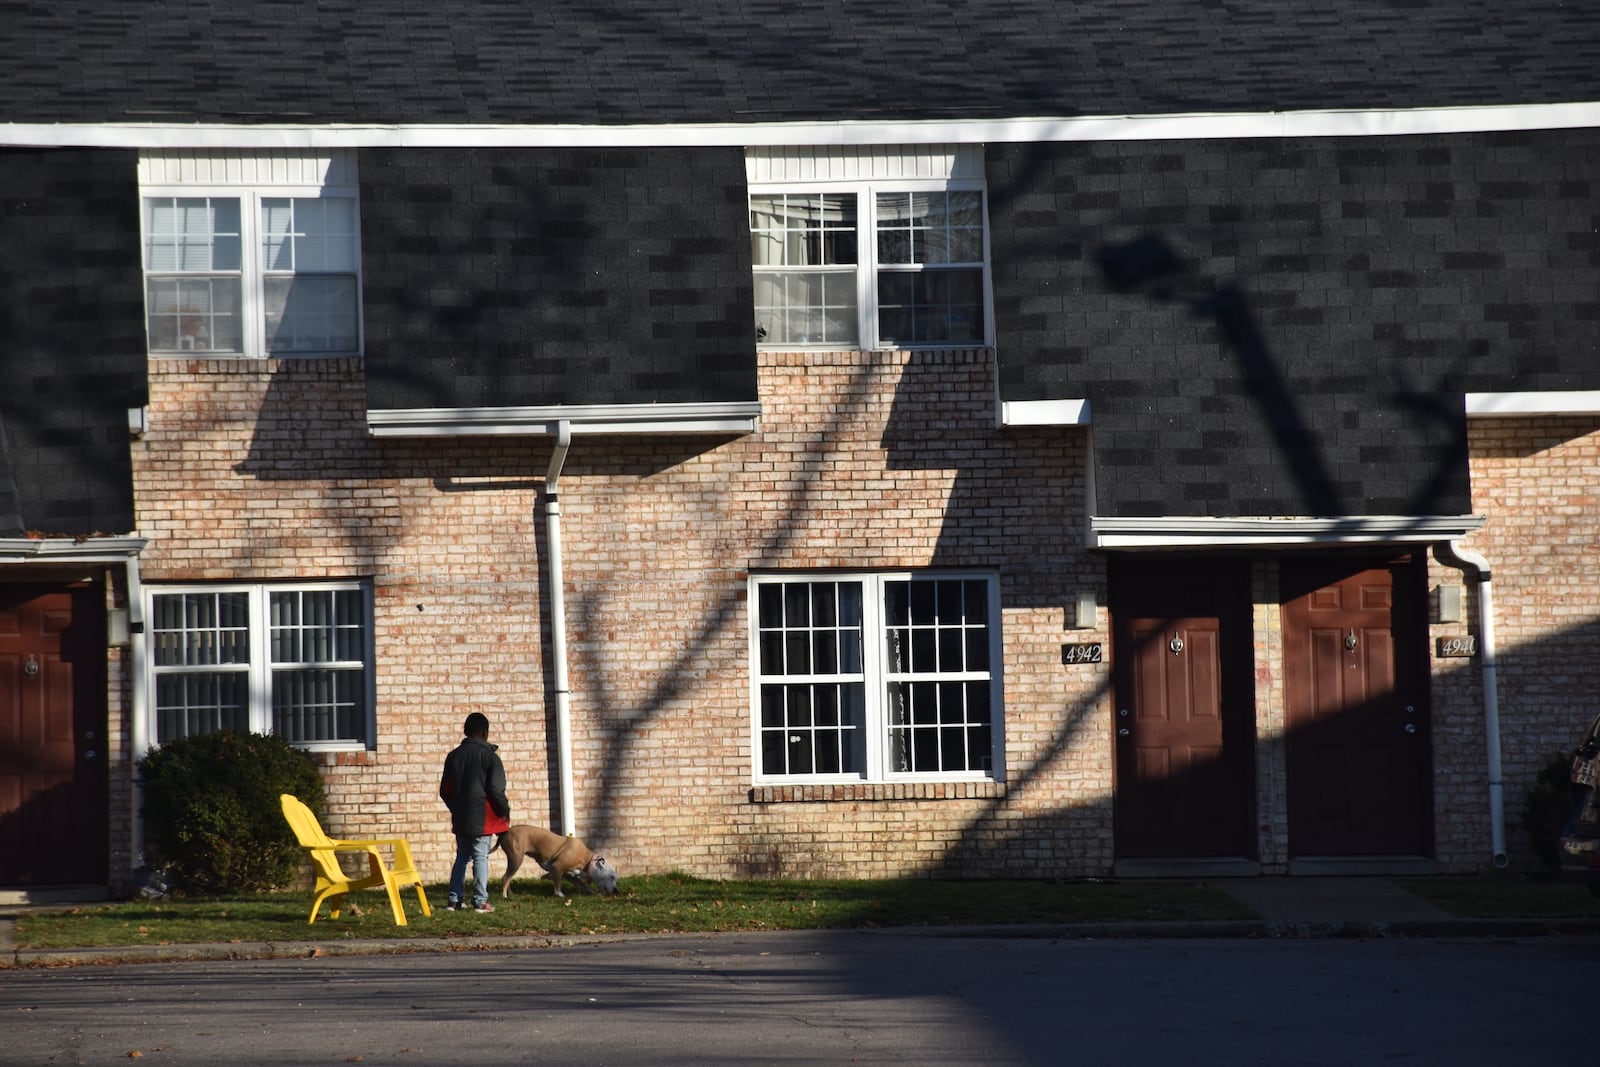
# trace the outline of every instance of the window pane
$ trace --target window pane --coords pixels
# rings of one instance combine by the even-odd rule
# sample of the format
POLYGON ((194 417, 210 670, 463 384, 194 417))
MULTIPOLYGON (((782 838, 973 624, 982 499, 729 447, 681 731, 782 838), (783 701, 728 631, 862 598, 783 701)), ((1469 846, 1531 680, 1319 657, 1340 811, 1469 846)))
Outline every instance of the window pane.
POLYGON ((757 273, 755 310, 759 341, 767 343, 822 344, 854 344, 856 339, 858 316, 855 272, 814 272, 788 271, 777 274, 757 273))
POLYGON ((238 271, 241 265, 240 201, 232 198, 190 198, 165 197, 145 199, 145 227, 146 269, 153 272, 215 272, 238 271))
POLYGON ((365 708, 365 673, 358 669, 274 670, 272 680, 272 730, 294 744, 360 738, 364 732, 365 708))
POLYGON ((151 277, 147 284, 148 339, 151 350, 163 352, 219 352, 237 354, 242 352, 242 321, 240 317, 240 279, 236 277, 151 277))
POLYGON ((784 599, 785 603, 784 624, 791 627, 804 627, 810 623, 810 586, 802 583, 789 583, 784 586, 784 599))
POLYGON ((262 240, 264 269, 271 271, 353 273, 356 269, 355 201, 348 198, 264 198, 262 202, 262 240))
POLYGON ((753 262, 758 266, 805 266, 854 264, 857 260, 856 199, 853 194, 775 194, 750 197, 753 262))
POLYGON ((877 198, 877 244, 880 263, 897 265, 963 263, 982 263, 982 197, 977 191, 958 192, 882 193, 877 198))
POLYGON ((248 732, 248 676, 242 671, 172 674, 157 676, 154 741, 159 744, 195 735, 223 731, 248 732))
POLYGON ((357 286, 354 276, 330 275, 300 275, 292 277, 269 277, 264 280, 264 304, 267 351, 273 354, 300 352, 351 352, 357 348, 357 286))
POLYGON ((982 343, 984 316, 981 269, 931 269, 918 272, 879 271, 879 340, 895 343, 982 343))
POLYGON ((363 594, 355 590, 295 590, 271 593, 269 603, 273 663, 297 664, 360 660, 364 658, 365 624, 365 602, 363 594))
POLYGON ((218 593, 168 594, 154 597, 151 638, 155 666, 197 666, 243 664, 249 662, 248 598, 244 593, 218 593))
POLYGON ((858 258, 856 200, 854 194, 771 194, 750 197, 752 253, 756 274, 754 297, 758 340, 767 343, 821 344, 856 344, 857 335, 857 283, 854 268, 858 258))

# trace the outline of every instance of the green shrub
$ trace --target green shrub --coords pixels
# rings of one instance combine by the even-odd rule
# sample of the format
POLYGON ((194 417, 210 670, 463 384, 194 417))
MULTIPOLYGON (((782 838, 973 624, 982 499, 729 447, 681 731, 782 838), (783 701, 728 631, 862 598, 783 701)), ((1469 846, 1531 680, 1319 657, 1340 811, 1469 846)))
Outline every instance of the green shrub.
POLYGON ((276 736, 219 732, 174 740, 153 750, 137 763, 143 790, 143 810, 150 863, 164 869, 173 888, 201 894, 252 892, 284 886, 297 878, 304 856, 282 813, 279 796, 286 792, 297 796, 322 818, 325 788, 313 758, 276 736))
POLYGON ((1534 854, 1543 866, 1553 872, 1560 866, 1559 839, 1570 813, 1572 755, 1559 754, 1550 758, 1540 771, 1533 786, 1526 791, 1521 823, 1534 854))

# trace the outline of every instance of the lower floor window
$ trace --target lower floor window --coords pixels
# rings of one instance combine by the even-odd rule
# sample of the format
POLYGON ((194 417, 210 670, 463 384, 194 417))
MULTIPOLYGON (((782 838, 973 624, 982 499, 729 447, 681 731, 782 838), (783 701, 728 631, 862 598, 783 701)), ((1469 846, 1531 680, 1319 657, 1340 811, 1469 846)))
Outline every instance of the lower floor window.
POLYGON ((996 779, 1000 777, 999 629, 996 583, 991 576, 893 574, 753 578, 752 640, 756 777, 759 781, 846 780, 996 779))
POLYGON ((371 738, 371 686, 372 638, 370 590, 361 582, 300 585, 223 585, 151 591, 149 607, 152 740, 157 744, 192 735, 225 730, 277 734, 302 747, 363 747, 371 738))

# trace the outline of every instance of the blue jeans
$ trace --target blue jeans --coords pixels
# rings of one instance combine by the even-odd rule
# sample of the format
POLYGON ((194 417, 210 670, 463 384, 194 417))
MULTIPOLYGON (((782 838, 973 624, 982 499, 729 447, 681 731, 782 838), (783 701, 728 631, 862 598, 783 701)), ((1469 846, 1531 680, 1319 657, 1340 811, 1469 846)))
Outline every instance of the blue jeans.
POLYGON ((489 853, 497 835, 490 834, 479 836, 457 835, 456 857, 452 868, 447 900, 452 904, 465 903, 465 875, 467 864, 471 862, 473 870, 473 895, 470 903, 474 906, 483 905, 488 899, 489 853))

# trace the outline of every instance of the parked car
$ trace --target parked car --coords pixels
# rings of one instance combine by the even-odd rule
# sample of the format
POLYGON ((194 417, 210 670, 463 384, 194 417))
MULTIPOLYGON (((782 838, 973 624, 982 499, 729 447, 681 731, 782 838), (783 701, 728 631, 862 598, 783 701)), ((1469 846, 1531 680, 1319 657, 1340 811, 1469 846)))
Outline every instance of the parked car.
POLYGON ((1597 716, 1574 751, 1571 764, 1570 787, 1571 807, 1560 840, 1560 866, 1563 874, 1586 884, 1592 893, 1600 897, 1600 789, 1600 716, 1597 716))

